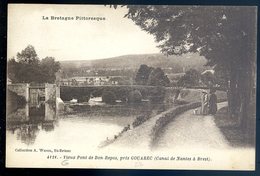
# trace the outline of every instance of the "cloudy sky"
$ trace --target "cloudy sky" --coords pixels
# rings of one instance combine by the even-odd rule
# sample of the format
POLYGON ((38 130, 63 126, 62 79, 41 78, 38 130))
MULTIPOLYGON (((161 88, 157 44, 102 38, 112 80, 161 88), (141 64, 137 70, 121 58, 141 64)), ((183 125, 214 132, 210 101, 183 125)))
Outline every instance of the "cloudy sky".
POLYGON ((14 56, 28 45, 30 44, 34 46, 40 59, 48 56, 52 56, 59 60, 77 60, 98 59, 130 54, 160 53, 156 45, 152 36, 143 31, 129 19, 122 17, 127 13, 127 8, 120 8, 116 9, 101 5, 100 6, 88 5, 33 5, 11 4, 8 9, 8 59, 14 56), (102 21, 86 20, 50 20, 51 16, 60 17, 73 17, 77 16, 88 17, 104 17, 107 19, 102 21), (43 16, 48 17, 49 20, 43 20, 43 16))

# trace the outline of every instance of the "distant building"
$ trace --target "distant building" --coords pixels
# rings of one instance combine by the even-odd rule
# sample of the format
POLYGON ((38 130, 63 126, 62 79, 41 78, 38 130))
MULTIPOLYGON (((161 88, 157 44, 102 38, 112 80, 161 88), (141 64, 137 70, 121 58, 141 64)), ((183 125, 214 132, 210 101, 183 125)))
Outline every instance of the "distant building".
POLYGON ((62 85, 69 86, 78 85, 77 81, 74 79, 68 78, 70 79, 64 79, 60 80, 59 84, 62 85))
POLYGON ((93 85, 117 85, 124 82, 124 80, 127 80, 127 77, 123 76, 89 76, 85 77, 74 77, 66 79, 63 79, 60 81, 60 85, 73 86, 93 85))
POLYGON ((109 81, 109 84, 114 85, 128 85, 130 80, 125 78, 123 78, 119 76, 116 77, 116 76, 112 77, 111 77, 109 81))
POLYGON ((107 82, 108 84, 108 82, 110 78, 109 76, 88 76, 90 77, 85 77, 86 81, 86 84, 91 85, 105 85, 107 82))

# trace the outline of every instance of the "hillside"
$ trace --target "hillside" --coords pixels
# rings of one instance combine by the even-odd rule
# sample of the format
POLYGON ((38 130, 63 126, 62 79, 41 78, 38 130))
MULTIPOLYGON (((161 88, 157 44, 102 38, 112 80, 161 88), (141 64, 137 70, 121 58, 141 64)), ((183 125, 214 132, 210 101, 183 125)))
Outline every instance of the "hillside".
POLYGON ((149 66, 156 67, 167 68, 172 67, 172 69, 177 69, 182 71, 183 68, 187 69, 192 68, 199 70, 204 70, 204 65, 206 64, 206 60, 204 57, 200 56, 197 54, 189 54, 181 56, 168 56, 168 57, 162 54, 144 54, 140 55, 127 55, 110 58, 95 60, 78 60, 64 61, 60 61, 62 68, 66 70, 67 69, 74 68, 81 69, 85 68, 98 69, 138 69, 141 64, 145 64, 149 66))

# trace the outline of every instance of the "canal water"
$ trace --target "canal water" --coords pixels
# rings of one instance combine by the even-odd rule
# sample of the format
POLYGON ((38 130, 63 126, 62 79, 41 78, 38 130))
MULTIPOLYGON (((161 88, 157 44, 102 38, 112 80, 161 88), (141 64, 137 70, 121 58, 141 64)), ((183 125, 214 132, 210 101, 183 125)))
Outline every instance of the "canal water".
POLYGON ((130 105, 118 102, 116 105, 107 105, 103 103, 98 99, 94 99, 89 102, 84 104, 72 103, 68 103, 67 106, 71 110, 67 113, 57 114, 55 106, 46 103, 42 103, 35 107, 31 107, 27 104, 22 108, 18 109, 7 116, 7 129, 6 138, 7 146, 18 147, 39 147, 49 145, 53 147, 65 146, 69 148, 75 148, 80 145, 82 147, 86 149, 96 149, 104 140, 112 139, 128 125, 131 125, 137 116, 151 116, 156 114, 163 110, 159 105, 152 105, 148 102, 143 102, 136 105, 130 105))

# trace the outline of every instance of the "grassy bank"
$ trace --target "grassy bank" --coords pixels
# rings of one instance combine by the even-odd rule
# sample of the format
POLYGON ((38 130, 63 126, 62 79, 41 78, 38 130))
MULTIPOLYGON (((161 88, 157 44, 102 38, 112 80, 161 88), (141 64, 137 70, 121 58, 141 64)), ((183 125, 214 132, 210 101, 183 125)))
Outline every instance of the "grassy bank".
POLYGON ((255 145, 255 127, 256 123, 255 119, 252 118, 249 123, 250 123, 250 128, 246 130, 242 130, 239 124, 238 118, 233 118, 229 117, 227 107, 222 107, 224 108, 219 109, 216 115, 215 116, 215 121, 216 125, 220 128, 221 132, 223 133, 226 139, 227 139, 231 146, 236 147, 254 147, 255 145))

